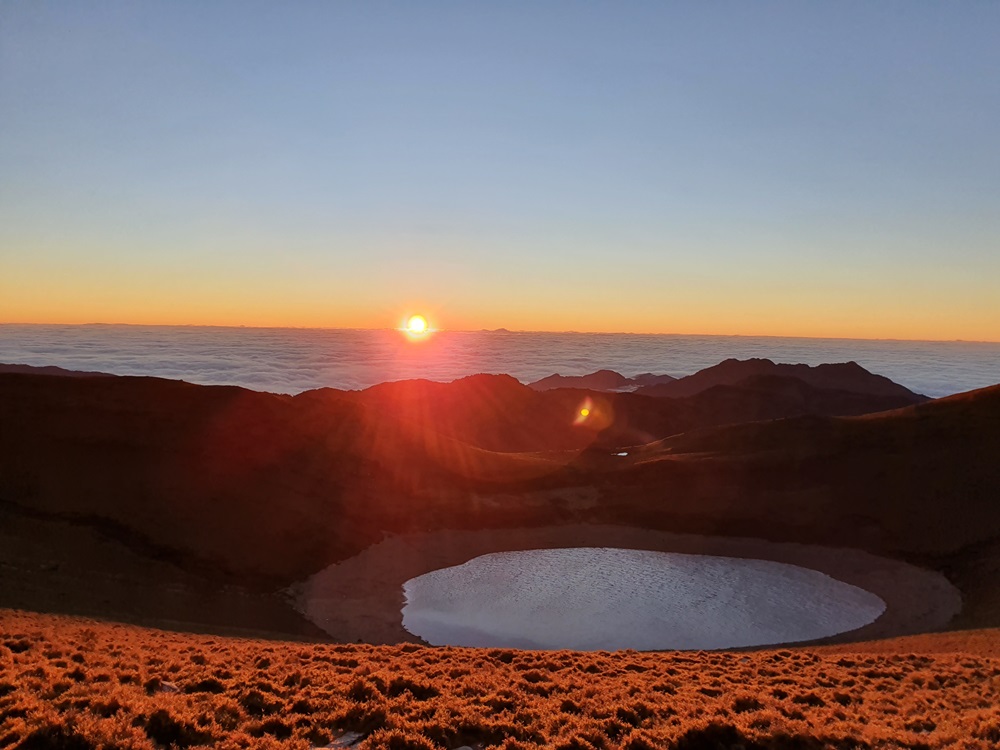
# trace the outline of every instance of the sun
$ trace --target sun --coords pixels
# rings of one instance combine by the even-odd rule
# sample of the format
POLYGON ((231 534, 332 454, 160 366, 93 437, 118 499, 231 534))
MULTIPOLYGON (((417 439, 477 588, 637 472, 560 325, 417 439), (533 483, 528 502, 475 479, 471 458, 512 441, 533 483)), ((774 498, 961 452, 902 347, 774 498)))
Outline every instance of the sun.
POLYGON ((429 331, 428 323, 425 317, 421 315, 412 315, 406 319, 403 330, 409 335, 418 337, 427 334, 429 331))

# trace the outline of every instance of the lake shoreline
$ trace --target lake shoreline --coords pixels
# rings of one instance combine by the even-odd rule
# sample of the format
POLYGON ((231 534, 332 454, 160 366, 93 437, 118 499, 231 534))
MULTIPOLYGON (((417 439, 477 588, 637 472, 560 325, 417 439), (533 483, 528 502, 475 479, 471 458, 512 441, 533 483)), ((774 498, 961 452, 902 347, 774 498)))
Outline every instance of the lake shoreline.
POLYGON ((445 530, 388 537, 353 557, 332 565, 288 589, 296 609, 337 641, 352 642, 362 639, 370 643, 424 643, 402 626, 403 585, 407 580, 432 571, 461 564, 482 554, 518 550, 575 547, 607 547, 769 560, 816 570, 877 595, 886 602, 886 610, 878 619, 862 628, 808 643, 841 643, 929 632, 945 628, 961 609, 961 594, 943 575, 896 560, 853 549, 765 541, 758 539, 681 534, 614 525, 573 524, 532 528, 465 530, 445 530))

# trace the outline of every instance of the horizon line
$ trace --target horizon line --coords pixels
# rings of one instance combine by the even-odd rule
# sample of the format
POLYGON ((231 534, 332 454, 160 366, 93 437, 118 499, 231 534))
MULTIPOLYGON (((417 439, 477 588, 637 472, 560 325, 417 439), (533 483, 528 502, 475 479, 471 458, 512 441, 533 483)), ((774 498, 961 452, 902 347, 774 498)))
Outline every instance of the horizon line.
MULTIPOLYGON (((492 329, 485 328, 463 329, 434 328, 432 333, 487 333, 592 335, 653 336, 735 338, 763 338, 854 341, 932 343, 1000 344, 1000 340, 968 339, 930 339, 887 337, 830 336, 789 335, 748 333, 698 333, 610 331, 553 330, 511 329, 501 327, 492 329)), ((182 324, 152 323, 101 322, 97 321, 81 323, 43 322, 14 322, 0 321, 0 326, 116 327, 207 328, 270 330, 364 331, 402 331, 394 326, 371 327, 325 326, 264 325, 186 323, 182 324)))

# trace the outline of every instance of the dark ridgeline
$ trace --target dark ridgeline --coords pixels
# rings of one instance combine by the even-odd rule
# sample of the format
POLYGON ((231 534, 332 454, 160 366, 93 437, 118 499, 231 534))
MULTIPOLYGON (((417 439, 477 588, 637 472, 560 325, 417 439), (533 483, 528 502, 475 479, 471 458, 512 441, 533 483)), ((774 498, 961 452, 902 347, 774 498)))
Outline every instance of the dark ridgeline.
POLYGON ((36 366, 21 364, 6 364, 0 363, 0 373, 10 373, 33 374, 52 375, 68 377, 115 377, 108 373, 72 370, 56 366, 36 366))
POLYGON ((715 366, 707 368, 686 377, 641 388, 638 392, 644 395, 660 397, 682 397, 694 395, 714 386, 737 385, 751 378, 793 378, 817 389, 846 392, 861 395, 895 397, 914 403, 927 398, 913 392, 883 376, 871 373, 855 362, 824 364, 813 366, 801 364, 779 364, 767 359, 756 358, 746 360, 728 359, 715 366))
POLYGON ((543 391, 565 387, 582 388, 601 391, 630 390, 643 386, 650 386, 675 381, 674 377, 664 374, 658 375, 651 373, 645 373, 629 378, 615 371, 604 369, 587 375, 579 376, 563 376, 559 374, 554 374, 529 384, 534 390, 543 391))

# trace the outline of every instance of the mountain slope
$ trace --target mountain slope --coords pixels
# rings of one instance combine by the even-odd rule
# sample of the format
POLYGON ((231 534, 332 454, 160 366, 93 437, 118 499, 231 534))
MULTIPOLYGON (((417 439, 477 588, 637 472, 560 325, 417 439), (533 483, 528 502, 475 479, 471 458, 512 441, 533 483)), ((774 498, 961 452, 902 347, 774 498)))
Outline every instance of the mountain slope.
MULTIPOLYGON (((224 577, 285 584, 363 549, 389 532, 582 522, 633 524, 646 528, 858 547, 947 571, 969 597, 968 616, 980 624, 1000 623, 1000 601, 990 582, 1000 566, 1000 386, 878 414, 844 419, 814 415, 705 428, 733 394, 705 391, 696 399, 659 399, 563 389, 543 394, 506 380, 481 377, 454 384, 398 383, 359 393, 325 391, 291 397, 145 378, 74 378, 0 374, 0 509, 6 529, 79 526, 173 565, 224 577), (561 449, 509 452, 492 448, 582 433, 569 419, 587 399, 599 418, 588 439, 561 449), (621 437, 653 435, 652 442, 616 457, 603 441, 607 430, 621 437), (671 432, 685 419, 697 426, 671 432)), ((57 557, 80 575, 105 565, 96 548, 45 549, 46 539, 69 538, 37 532, 38 559, 57 557)), ((799 383, 769 382, 762 390, 823 399, 823 393, 799 383)))
POLYGON ((769 376, 794 377, 816 388, 843 391, 859 394, 910 399, 909 403, 917 403, 927 399, 880 375, 873 374, 854 362, 810 366, 802 364, 778 364, 768 359, 750 359, 746 360, 728 359, 718 364, 673 382, 640 388, 637 392, 643 395, 659 397, 681 397, 692 396, 716 385, 735 385, 750 377, 769 376))

